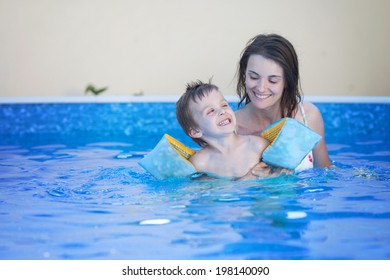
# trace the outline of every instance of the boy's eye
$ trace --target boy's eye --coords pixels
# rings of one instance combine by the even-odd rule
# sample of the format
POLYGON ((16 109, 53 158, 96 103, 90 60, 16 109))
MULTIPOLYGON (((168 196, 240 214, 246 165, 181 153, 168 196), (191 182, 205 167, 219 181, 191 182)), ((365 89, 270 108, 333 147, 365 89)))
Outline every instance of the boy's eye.
POLYGON ((215 110, 213 109, 211 109, 207 111, 207 115, 209 115, 213 113, 214 113, 215 110))

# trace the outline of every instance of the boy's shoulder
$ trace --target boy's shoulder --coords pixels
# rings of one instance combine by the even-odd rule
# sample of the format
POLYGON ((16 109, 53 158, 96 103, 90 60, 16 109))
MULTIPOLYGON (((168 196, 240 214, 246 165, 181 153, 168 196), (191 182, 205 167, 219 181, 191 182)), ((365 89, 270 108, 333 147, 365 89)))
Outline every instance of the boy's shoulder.
POLYGON ((196 152, 190 159, 191 162, 195 164, 198 163, 203 162, 209 158, 212 154, 212 152, 210 152, 207 146, 205 147, 203 147, 196 152))
POLYGON ((268 142, 268 141, 260 136, 259 134, 259 136, 255 135, 241 135, 242 138, 243 136, 246 140, 247 141, 254 142, 252 143, 267 144, 268 142))
POLYGON ((245 140, 246 141, 248 146, 250 146, 252 150, 259 151, 263 151, 269 144, 269 142, 265 139, 259 136, 253 135, 241 135, 245 140))
POLYGON ((191 163, 195 166, 196 170, 204 172, 213 172, 209 170, 211 169, 216 165, 215 162, 216 159, 215 152, 207 146, 203 147, 198 151, 189 159, 191 163))

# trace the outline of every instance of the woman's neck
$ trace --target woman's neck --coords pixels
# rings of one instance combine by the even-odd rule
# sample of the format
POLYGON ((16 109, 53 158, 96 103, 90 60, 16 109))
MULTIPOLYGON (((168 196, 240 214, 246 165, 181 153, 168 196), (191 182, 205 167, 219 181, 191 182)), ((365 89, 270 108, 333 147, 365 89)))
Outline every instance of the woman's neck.
POLYGON ((259 109, 255 107, 250 103, 247 106, 247 111, 248 109, 247 115, 251 120, 251 122, 258 125, 261 129, 261 130, 265 128, 282 117, 282 115, 280 111, 280 106, 276 106, 269 108, 263 109, 259 109))

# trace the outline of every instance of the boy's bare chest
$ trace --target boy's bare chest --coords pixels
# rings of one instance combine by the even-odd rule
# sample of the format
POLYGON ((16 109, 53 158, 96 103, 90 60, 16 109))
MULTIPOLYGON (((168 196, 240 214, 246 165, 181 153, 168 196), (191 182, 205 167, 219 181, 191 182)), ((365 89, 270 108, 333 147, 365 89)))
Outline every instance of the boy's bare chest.
POLYGON ((223 154, 215 155, 210 158, 209 166, 211 170, 214 170, 214 172, 223 175, 221 176, 236 177, 240 177, 245 175, 253 166, 259 162, 259 155, 252 153, 248 152, 248 150, 240 149, 239 148, 228 154, 223 154))

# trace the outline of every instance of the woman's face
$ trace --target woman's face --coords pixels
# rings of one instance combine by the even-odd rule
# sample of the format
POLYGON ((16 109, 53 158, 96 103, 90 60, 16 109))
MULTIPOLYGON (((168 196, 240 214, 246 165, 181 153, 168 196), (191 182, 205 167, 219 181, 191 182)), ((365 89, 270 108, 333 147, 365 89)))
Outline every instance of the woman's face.
POLYGON ((253 105, 261 110, 277 104, 279 105, 283 92, 285 86, 283 69, 274 60, 267 59, 260 55, 251 55, 249 58, 245 74, 246 75, 245 79, 246 91, 253 105))

